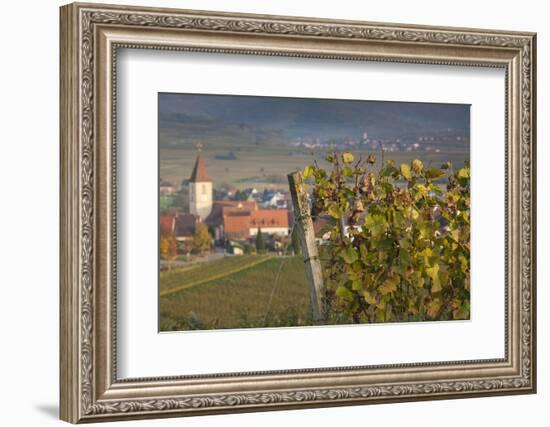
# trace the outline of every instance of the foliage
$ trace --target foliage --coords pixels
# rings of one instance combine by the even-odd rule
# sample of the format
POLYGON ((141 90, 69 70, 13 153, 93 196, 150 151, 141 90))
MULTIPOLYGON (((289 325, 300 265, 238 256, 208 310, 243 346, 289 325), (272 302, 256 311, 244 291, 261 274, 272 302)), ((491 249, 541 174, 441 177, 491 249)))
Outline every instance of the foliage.
POLYGON ((166 234, 161 234, 160 241, 160 252, 161 258, 171 260, 175 259, 177 255, 177 243, 175 239, 172 235, 166 234))
POLYGON ((328 244, 321 247, 321 257, 328 259, 323 264, 326 291, 325 299, 329 312, 349 314, 355 323, 397 321, 468 319, 470 312, 470 168, 468 162, 456 172, 450 162, 440 168, 425 167, 419 159, 397 166, 391 159, 377 169, 374 155, 356 160, 351 152, 329 154, 326 159, 331 165, 331 170, 326 170, 315 164, 304 169, 303 176, 313 187, 313 211, 319 215, 326 215, 332 218, 328 244))
POLYGON ((179 251, 188 256, 191 252, 193 249, 193 242, 188 240, 184 240, 180 245, 179 247, 179 251))
POLYGON ((175 198, 171 195, 160 195, 159 200, 159 207, 161 211, 162 211, 174 205, 174 200, 175 198))
POLYGON ((176 238, 175 240, 174 236, 170 236, 168 240, 168 259, 174 259, 177 255, 178 250, 177 245, 176 238))
POLYGON ((193 249, 196 253, 203 254, 211 249, 213 244, 213 240, 209 232, 207 225, 203 223, 197 225, 195 234, 193 238, 193 249))
POLYGON ((264 253, 266 250, 266 246, 265 237, 261 230, 261 228, 258 228, 258 231, 256 237, 255 244, 257 253, 264 253))
POLYGON ((160 254, 161 258, 166 259, 168 255, 169 249, 169 243, 168 241, 169 237, 165 235, 161 235, 160 242, 160 254))
POLYGON ((248 255, 250 254, 254 254, 256 250, 255 251, 255 246, 252 245, 248 243, 245 243, 244 246, 244 253, 248 255))

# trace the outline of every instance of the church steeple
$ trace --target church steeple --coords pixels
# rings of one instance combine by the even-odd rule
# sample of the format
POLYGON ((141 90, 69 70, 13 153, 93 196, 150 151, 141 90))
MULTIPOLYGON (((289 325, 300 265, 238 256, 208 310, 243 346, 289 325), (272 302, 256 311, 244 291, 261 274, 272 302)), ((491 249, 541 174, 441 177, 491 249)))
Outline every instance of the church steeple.
POLYGON ((195 163, 189 182, 189 212, 200 217, 201 220, 205 220, 212 210, 213 201, 212 200, 213 181, 208 175, 204 161, 201 154, 202 149, 202 145, 198 143, 197 150, 198 151, 195 163))
POLYGON ((212 182, 212 180, 209 176, 207 172, 206 167, 201 155, 202 148, 202 144, 198 144, 197 149, 198 153, 197 154, 196 160, 189 182, 212 182))

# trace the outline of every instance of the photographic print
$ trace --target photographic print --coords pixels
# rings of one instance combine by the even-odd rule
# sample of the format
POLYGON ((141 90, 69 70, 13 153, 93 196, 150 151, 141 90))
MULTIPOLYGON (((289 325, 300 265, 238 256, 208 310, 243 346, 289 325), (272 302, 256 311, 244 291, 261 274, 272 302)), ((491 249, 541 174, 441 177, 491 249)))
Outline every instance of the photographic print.
POLYGON ((377 323, 467 320, 470 315, 470 105, 254 96, 160 93, 158 97, 159 191, 159 331, 173 331, 377 323))

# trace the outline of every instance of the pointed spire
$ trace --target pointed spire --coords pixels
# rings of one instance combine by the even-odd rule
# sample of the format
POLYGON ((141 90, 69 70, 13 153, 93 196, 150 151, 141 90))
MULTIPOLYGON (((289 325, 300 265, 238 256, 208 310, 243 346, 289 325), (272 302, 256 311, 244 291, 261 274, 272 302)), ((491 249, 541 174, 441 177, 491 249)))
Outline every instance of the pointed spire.
POLYGON ((209 176, 207 172, 206 167, 201 155, 202 148, 202 144, 198 143, 196 147, 198 152, 195 164, 189 182, 212 182, 212 180, 209 176))

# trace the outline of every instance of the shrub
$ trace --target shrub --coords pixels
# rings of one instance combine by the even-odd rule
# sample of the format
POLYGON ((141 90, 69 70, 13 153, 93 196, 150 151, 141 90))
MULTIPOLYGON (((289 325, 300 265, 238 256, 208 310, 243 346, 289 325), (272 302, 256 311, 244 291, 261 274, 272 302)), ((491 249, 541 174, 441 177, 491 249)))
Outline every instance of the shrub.
POLYGON ((193 238, 192 246, 194 251, 202 255, 206 252, 210 251, 213 245, 213 241, 212 237, 209 232, 206 224, 201 223, 197 225, 195 234, 193 238))

